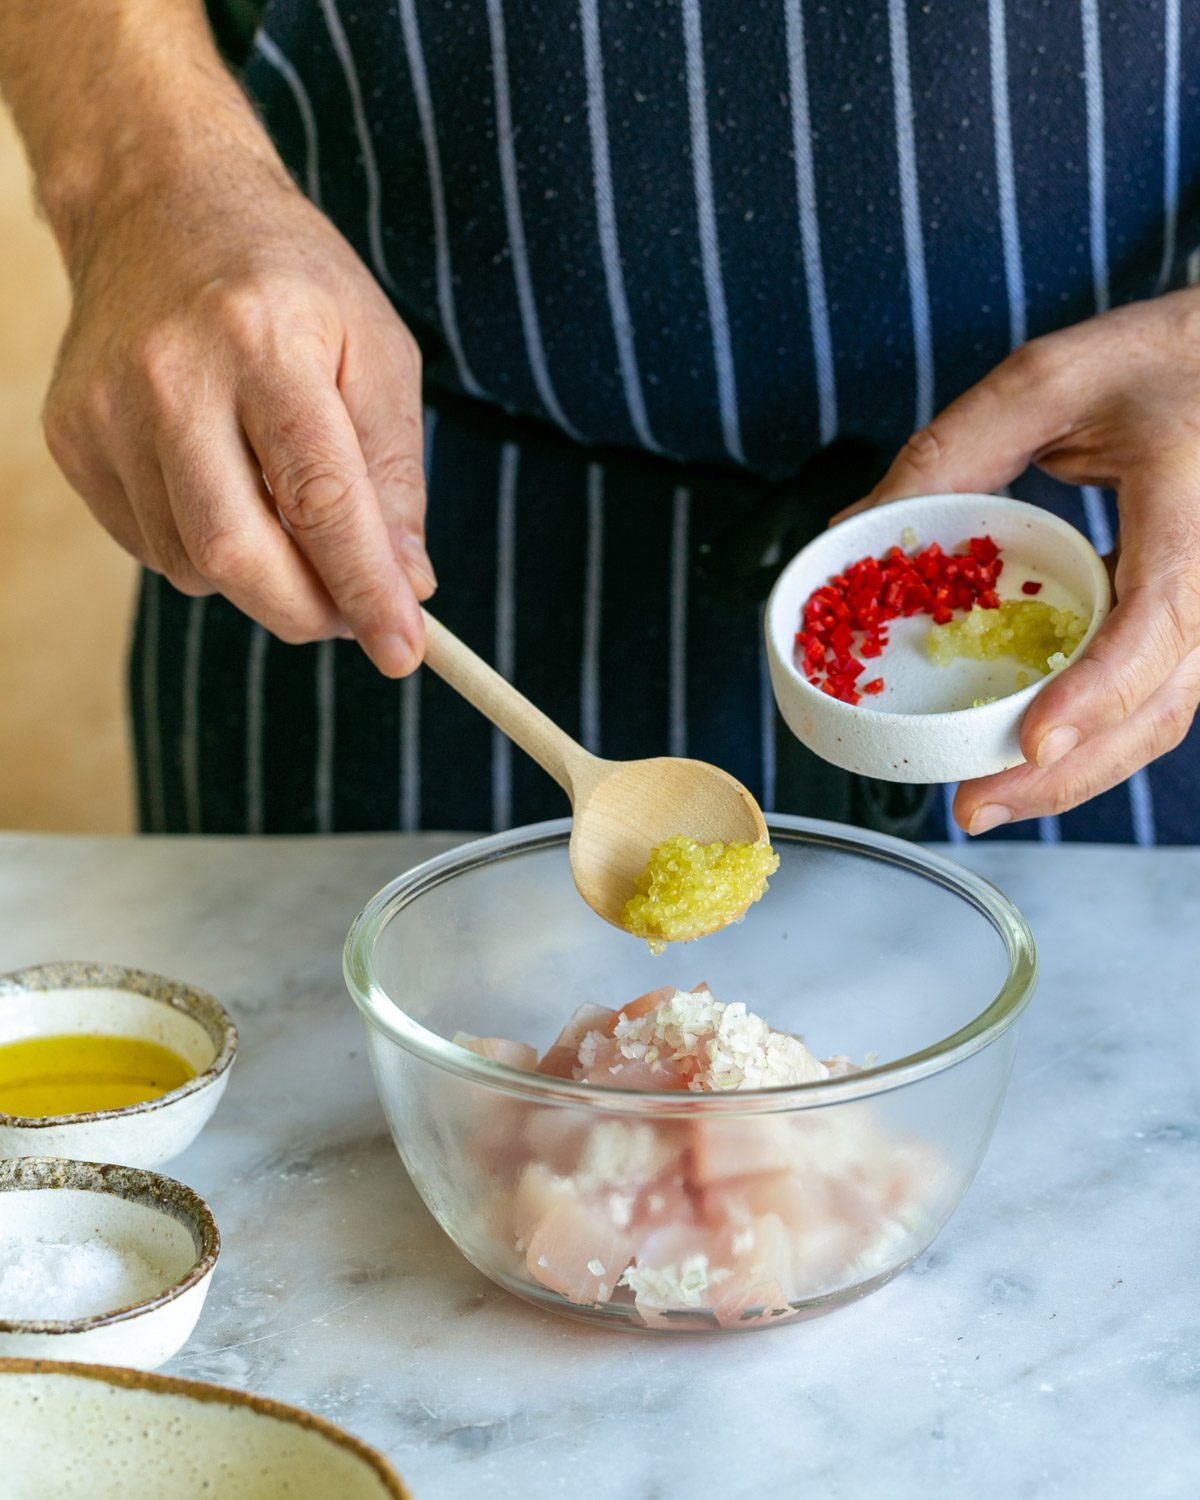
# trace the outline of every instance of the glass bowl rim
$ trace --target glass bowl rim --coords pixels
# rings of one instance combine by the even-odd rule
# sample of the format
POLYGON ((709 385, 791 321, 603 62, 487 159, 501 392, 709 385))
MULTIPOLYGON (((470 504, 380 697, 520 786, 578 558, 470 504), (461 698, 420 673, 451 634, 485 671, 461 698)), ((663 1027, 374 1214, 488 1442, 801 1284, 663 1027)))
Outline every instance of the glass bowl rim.
POLYGON ((350 927, 343 950, 343 972, 348 991, 367 1023, 422 1061, 504 1093, 612 1112, 694 1117, 696 1113, 760 1114, 823 1106, 891 1091, 954 1066, 991 1044, 1017 1020, 1031 999, 1037 980, 1038 958, 1033 934, 1019 909, 989 881, 955 861, 909 841, 835 822, 783 814, 766 816, 773 843, 814 844, 897 866, 943 887, 975 909, 1004 941, 1009 969, 999 992, 977 1015, 952 1034, 904 1056, 845 1076, 782 1087, 715 1093, 689 1093, 603 1088, 524 1071, 478 1056, 422 1025, 387 995, 375 977, 372 956, 375 944, 392 919, 422 896, 458 874, 567 843, 571 826, 569 817, 525 826, 461 843, 417 865, 389 882, 366 903, 350 927))

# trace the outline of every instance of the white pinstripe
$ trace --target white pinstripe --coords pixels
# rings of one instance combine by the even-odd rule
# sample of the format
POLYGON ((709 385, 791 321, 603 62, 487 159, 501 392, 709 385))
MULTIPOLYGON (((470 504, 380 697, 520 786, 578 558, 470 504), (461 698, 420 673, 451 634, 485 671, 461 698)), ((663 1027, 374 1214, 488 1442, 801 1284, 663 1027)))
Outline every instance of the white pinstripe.
MULTIPOLYGON (((1144 847, 1154 846, 1155 840, 1155 820, 1152 792, 1147 771, 1143 768, 1133 773, 1126 783, 1129 799, 1135 843, 1144 847)), ((1100 490, 1090 485, 1081 488, 1086 526, 1093 545, 1101 555, 1109 554, 1114 548, 1114 539, 1104 500, 1100 490)))
POLYGON ((184 657, 182 673, 182 713, 180 758, 186 829, 190 833, 202 832, 202 806, 200 786, 199 703, 204 616, 207 601, 204 596, 190 599, 184 646, 184 657))
POLYGON ((1009 316, 1010 347, 1015 349, 1026 340, 1026 299, 1014 167, 1010 112, 1005 0, 988 0, 990 57, 994 146, 1000 221, 1009 316))
POLYGON ((253 835, 262 833, 264 825, 264 780, 263 747, 265 672, 269 637, 263 626, 254 624, 251 631, 247 663, 246 688, 246 833, 253 835))
POLYGON ((913 124, 914 115, 911 92, 905 0, 889 0, 889 28, 895 126, 902 223, 909 288, 914 350, 916 394, 915 426, 922 429, 932 419, 934 396, 934 369, 929 302, 913 124))
POLYGON ((598 7, 598 0, 579 0, 597 227, 611 320, 626 403, 635 432, 644 447, 662 452, 650 429, 638 367, 633 330, 621 264, 619 238, 613 192, 598 7))
POLYGON ((798 212, 818 395, 820 440, 823 445, 834 441, 838 425, 836 378, 822 257, 813 157, 802 0, 784 0, 789 72, 789 91, 798 212))
POLYGON ((444 186, 436 124, 414 0, 399 0, 400 19, 426 161, 435 241, 435 268, 438 308, 443 330, 463 386, 471 395, 480 396, 482 391, 470 368, 462 346, 457 317, 444 186))
POLYGON ((1165 0, 1164 29, 1164 91, 1163 114, 1164 136, 1163 173, 1164 212, 1163 257, 1155 291, 1161 294, 1169 284, 1175 260, 1177 231, 1179 160, 1180 12, 1180 0, 1165 0))
POLYGON ((336 0, 319 0, 330 37, 343 72, 349 96, 367 190, 367 223, 368 241, 373 267, 377 276, 386 286, 394 288, 395 284, 387 264, 382 236, 381 184, 371 134, 364 107, 360 85, 352 53, 337 10, 336 0))
POLYGON ((770 678, 765 630, 766 612, 765 605, 759 616, 758 652, 759 668, 761 766, 761 807, 766 812, 774 811, 777 767, 775 735, 775 701, 770 678))
MULTIPOLYGON (((516 498, 519 450, 515 443, 505 443, 501 449, 497 498, 495 621, 495 669, 507 680, 512 681, 515 669, 515 542, 516 498)), ((512 818, 512 742, 497 728, 492 729, 492 813, 494 830, 499 831, 511 826, 512 818)))
POLYGON ((601 741, 600 696, 600 650, 603 583, 604 473, 601 465, 593 463, 587 469, 587 542, 584 596, 580 694, 581 706, 581 741, 592 754, 599 754, 601 741))
POLYGON ((163 775, 162 737, 158 677, 160 642, 160 578, 156 573, 146 572, 143 628, 142 707, 144 729, 147 796, 147 815, 150 831, 159 832, 165 829, 165 805, 163 775))
POLYGON ((320 205, 319 153, 317 124, 308 93, 297 71, 269 34, 260 29, 255 39, 255 45, 264 58, 282 77, 290 90, 300 118, 305 142, 305 189, 308 197, 315 204, 320 205))
POLYGON ((561 429, 577 440, 582 440, 581 435, 565 416, 553 388, 545 356, 531 276, 522 216, 514 144, 503 6, 503 0, 487 0, 497 134, 497 147, 505 212, 518 304, 531 375, 544 409, 561 429))
POLYGON ((673 756, 685 756, 687 752, 687 618, 688 550, 690 490, 681 486, 674 491, 670 567, 669 679, 669 753, 673 756))
POLYGON ((333 830, 333 763, 336 714, 336 672, 335 641, 323 639, 316 648, 315 669, 316 743, 314 766, 314 812, 316 831, 323 835, 333 830))
MULTIPOLYGON (((402 680, 400 687, 400 826, 403 831, 410 832, 419 830, 422 820, 421 783, 421 688, 423 673, 418 670, 402 680)), ((431 487, 436 443, 437 411, 427 405, 423 410, 424 432, 424 468, 427 493, 431 487)))
POLYGON ((1099 313, 1106 311, 1110 304, 1107 250, 1104 112, 1100 30, 1097 0, 1079 0, 1083 40, 1089 192, 1089 233, 1093 278, 1095 311, 1099 313))
POLYGON ((682 11, 686 64, 692 164, 701 261, 712 340, 721 427, 726 450, 738 463, 746 463, 742 446, 735 371, 720 260, 708 131, 706 91, 701 28, 700 0, 683 0, 682 11))

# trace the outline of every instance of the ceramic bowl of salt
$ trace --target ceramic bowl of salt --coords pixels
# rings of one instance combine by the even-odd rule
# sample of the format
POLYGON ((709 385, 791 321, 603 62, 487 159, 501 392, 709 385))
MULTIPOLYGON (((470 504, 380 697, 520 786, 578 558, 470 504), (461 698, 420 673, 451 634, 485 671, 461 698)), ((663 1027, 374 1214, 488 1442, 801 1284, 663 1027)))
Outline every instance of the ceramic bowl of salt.
POLYGON ((202 1310, 219 1252, 219 1233, 208 1206, 194 1191, 169 1177, 133 1168, 60 1159, 24 1157, 0 1161, 0 1357, 32 1357, 118 1364, 152 1370, 174 1355, 188 1339, 202 1310))
POLYGON ((37 1155, 156 1168, 181 1153, 207 1123, 226 1089, 238 1042, 234 1021, 213 995, 179 980, 112 964, 62 960, 0 975, 0 1157, 37 1155))
POLYGON ((1003 497, 980 494, 941 494, 903 500, 857 513, 815 538, 782 571, 767 605, 765 628, 771 682, 782 717, 799 740, 825 760, 857 774, 896 782, 942 783, 989 775, 1024 762, 1019 733, 1025 712, 1053 675, 1084 653, 1109 612, 1110 586, 1104 562, 1080 531, 1041 507, 1003 497), (873 601, 898 610, 875 640, 858 626, 873 601), (807 610, 818 590, 833 592, 825 625, 810 633, 807 610), (877 598, 870 562, 885 576, 877 598), (889 570, 899 590, 886 599, 889 570), (847 612, 840 634, 834 618, 847 612), (940 588, 949 604, 934 603, 940 588))

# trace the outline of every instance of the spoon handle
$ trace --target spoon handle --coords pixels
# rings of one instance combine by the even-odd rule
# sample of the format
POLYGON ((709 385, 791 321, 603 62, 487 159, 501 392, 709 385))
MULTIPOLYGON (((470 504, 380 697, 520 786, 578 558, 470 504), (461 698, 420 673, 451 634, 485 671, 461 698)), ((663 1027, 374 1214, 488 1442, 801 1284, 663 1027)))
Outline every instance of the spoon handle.
POLYGON ((425 664, 536 761, 575 801, 577 786, 596 770, 596 759, 427 611, 422 610, 427 640, 425 664))

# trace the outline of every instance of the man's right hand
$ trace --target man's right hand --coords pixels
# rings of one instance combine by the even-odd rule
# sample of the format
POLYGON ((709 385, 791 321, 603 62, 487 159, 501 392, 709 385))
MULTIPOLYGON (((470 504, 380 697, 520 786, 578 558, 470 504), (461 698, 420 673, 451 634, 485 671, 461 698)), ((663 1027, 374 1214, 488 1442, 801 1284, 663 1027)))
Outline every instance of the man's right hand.
MULTIPOLYGON (((211 121, 199 150, 175 140, 157 159, 152 140, 138 141, 136 168, 115 174, 81 206, 76 193, 63 213, 46 197, 73 286, 73 310, 45 408, 45 434, 54 458, 104 526, 125 549, 188 595, 219 592, 282 639, 294 643, 353 633, 382 672, 397 677, 416 667, 425 646, 419 604, 436 586, 425 548, 420 359, 415 343, 370 273, 330 222, 294 188, 249 110, 223 95, 220 105, 231 125, 213 146, 211 121)), ((233 90, 231 81, 214 73, 214 87, 233 90)))

